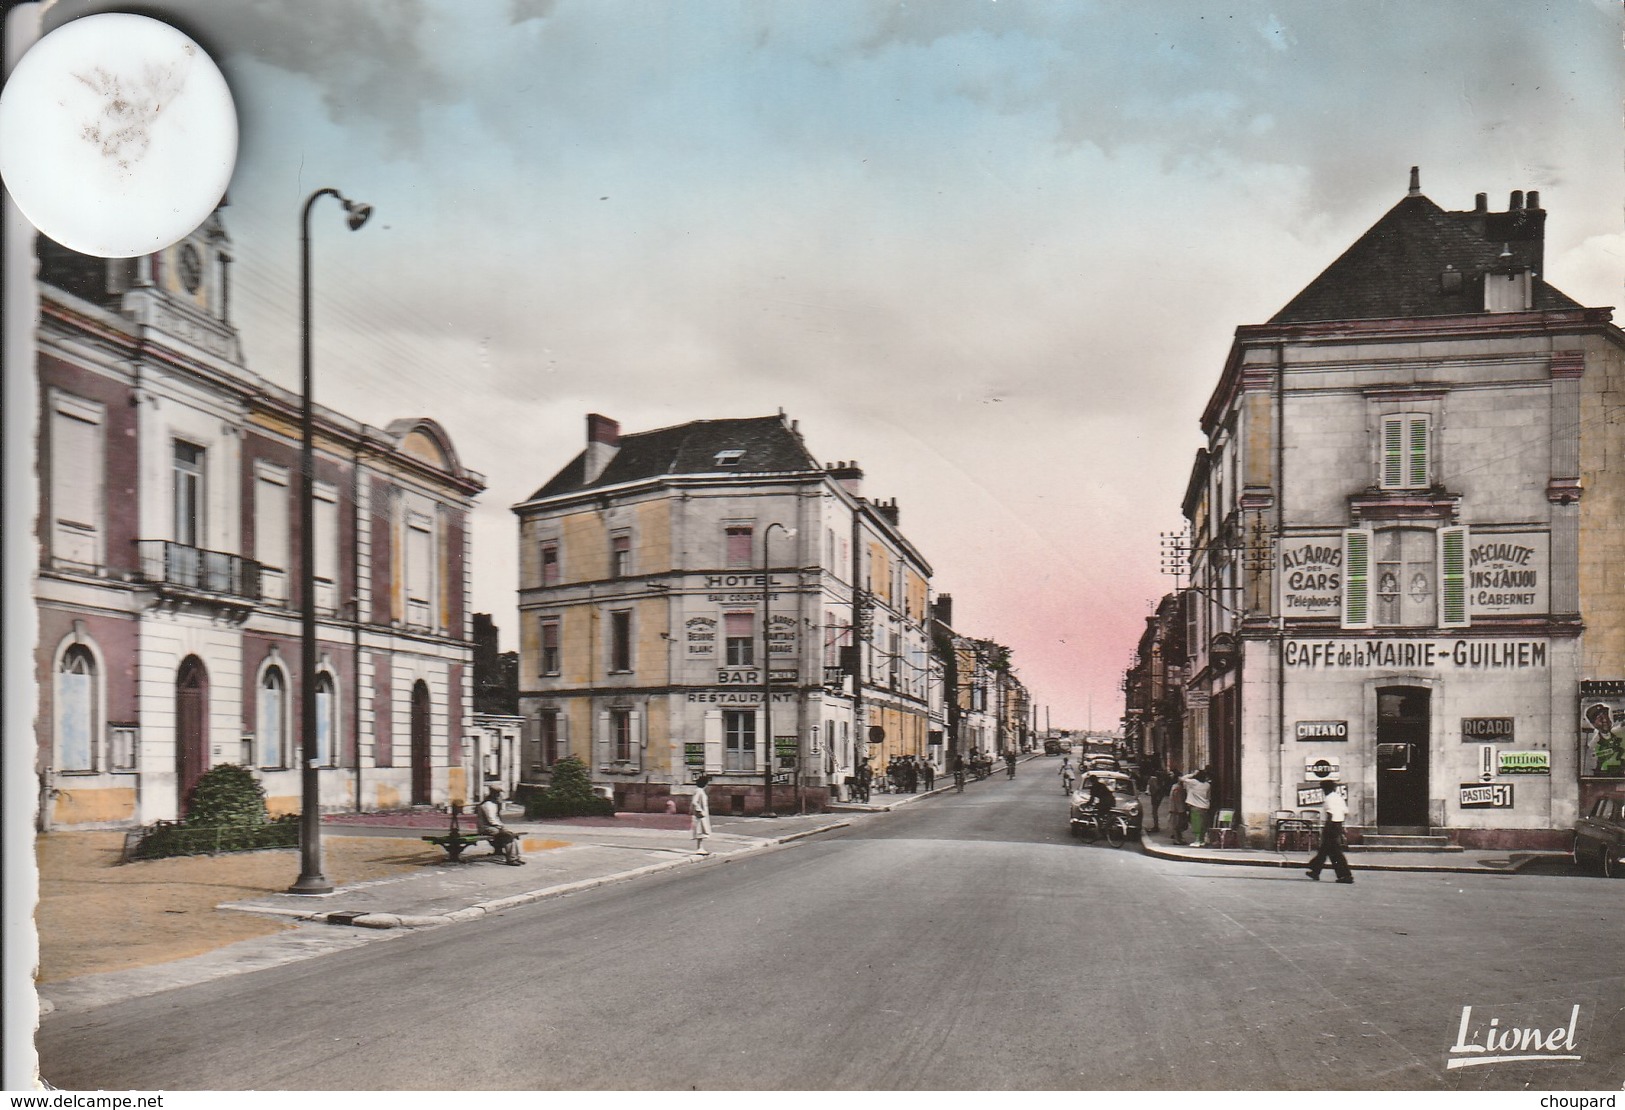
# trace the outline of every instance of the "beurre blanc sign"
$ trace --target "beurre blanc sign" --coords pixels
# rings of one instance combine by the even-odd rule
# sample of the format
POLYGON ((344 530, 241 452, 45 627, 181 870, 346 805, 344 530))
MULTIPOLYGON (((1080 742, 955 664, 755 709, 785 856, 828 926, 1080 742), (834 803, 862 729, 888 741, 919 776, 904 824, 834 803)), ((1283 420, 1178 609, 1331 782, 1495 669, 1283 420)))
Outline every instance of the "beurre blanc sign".
POLYGON ((1467 550, 1467 599, 1471 615, 1541 614, 1549 611, 1549 542, 1546 533, 1473 534, 1467 550))
POLYGON ((1548 643, 1543 640, 1425 640, 1373 638, 1369 639, 1287 639, 1283 653, 1286 666, 1301 669, 1408 669, 1469 670, 1544 669, 1548 664, 1548 643))

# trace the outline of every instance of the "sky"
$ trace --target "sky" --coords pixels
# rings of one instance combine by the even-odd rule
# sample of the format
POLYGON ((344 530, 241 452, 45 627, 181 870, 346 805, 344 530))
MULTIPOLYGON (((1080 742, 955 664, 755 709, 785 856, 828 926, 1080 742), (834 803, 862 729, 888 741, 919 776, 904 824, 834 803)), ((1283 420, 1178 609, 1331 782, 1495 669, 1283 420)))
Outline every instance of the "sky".
MULTIPOLYGON (((1441 208, 1466 210, 1480 191, 1502 210, 1512 189, 1539 189, 1547 212, 1546 278, 1587 306, 1622 303, 1621 15, 1614 0, 1355 0, 1323 2, 737 0, 181 0, 135 6, 176 23, 215 56, 235 95, 243 135, 224 219, 235 246, 234 306, 251 371, 296 390, 298 214, 305 195, 327 185, 377 207, 373 221, 352 235, 331 201, 313 213, 316 399, 379 428, 402 416, 432 416, 488 485, 474 517, 474 601, 516 645, 517 529, 511 509, 582 449, 586 413, 605 413, 630 433, 694 420, 787 413, 819 460, 857 460, 868 497, 899 500, 902 529, 934 567, 933 591, 952 595, 958 631, 1007 644, 1047 723, 1114 728, 1122 712, 1121 677, 1156 599, 1176 585, 1159 571, 1158 534, 1175 530, 1206 404, 1238 326, 1265 322, 1405 194, 1411 165, 1441 208)), ((115 6, 61 0, 47 24, 115 6)))

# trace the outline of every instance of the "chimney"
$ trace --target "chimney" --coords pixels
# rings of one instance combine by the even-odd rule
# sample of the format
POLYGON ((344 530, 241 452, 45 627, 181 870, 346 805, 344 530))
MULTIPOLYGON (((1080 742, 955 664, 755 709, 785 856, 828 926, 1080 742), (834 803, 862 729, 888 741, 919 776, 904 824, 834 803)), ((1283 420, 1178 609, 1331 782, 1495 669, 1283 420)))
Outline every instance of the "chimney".
POLYGON ((827 464, 826 469, 827 474, 836 481, 848 492, 854 496, 858 496, 860 492, 863 473, 855 461, 842 461, 834 464, 827 464))
POLYGON ((1513 190, 1510 195, 1509 202, 1508 211, 1518 211, 1524 209, 1524 194, 1522 190, 1513 190))
POLYGON ((1487 194, 1482 192, 1476 194, 1474 213, 1483 214, 1488 212, 1487 203, 1487 194))
POLYGON ((587 415, 587 442, 585 454, 583 484, 587 485, 597 481, 619 450, 619 425, 616 421, 596 413, 587 415))
POLYGON ((899 510, 895 497, 887 502, 878 501, 873 503, 877 511, 891 524, 895 527, 899 525, 899 510))
POLYGON ((933 600, 932 607, 933 618, 948 628, 952 628, 952 621, 953 601, 950 594, 942 594, 933 600))
POLYGON ((1410 177, 1408 191, 1408 196, 1416 196, 1420 195, 1419 175, 1419 167, 1415 166, 1410 168, 1410 177))
POLYGON ((1526 208, 1530 210, 1540 210, 1540 195, 1538 191, 1532 190, 1527 193, 1526 202, 1526 208))

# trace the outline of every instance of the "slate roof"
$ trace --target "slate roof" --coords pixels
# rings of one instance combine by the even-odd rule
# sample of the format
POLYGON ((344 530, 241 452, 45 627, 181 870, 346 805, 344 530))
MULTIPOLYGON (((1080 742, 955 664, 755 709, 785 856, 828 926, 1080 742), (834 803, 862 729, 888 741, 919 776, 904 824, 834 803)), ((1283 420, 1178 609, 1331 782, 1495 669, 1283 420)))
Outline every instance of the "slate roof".
POLYGON ((781 416, 755 418, 703 420, 647 432, 620 435, 619 449, 597 480, 585 483, 585 451, 579 454, 526 500, 531 500, 669 475, 775 473, 824 470, 806 450, 799 435, 790 429, 781 416), (735 465, 719 466, 716 455, 723 450, 740 450, 744 452, 735 465))
POLYGON ((1533 311, 1578 308, 1577 302, 1541 280, 1544 210, 1447 212, 1421 194, 1405 196, 1345 252, 1269 321, 1274 324, 1455 315, 1484 312, 1483 275, 1513 268, 1533 268, 1535 275, 1533 311), (1445 292, 1441 275, 1449 266, 1463 274, 1460 291, 1445 292))

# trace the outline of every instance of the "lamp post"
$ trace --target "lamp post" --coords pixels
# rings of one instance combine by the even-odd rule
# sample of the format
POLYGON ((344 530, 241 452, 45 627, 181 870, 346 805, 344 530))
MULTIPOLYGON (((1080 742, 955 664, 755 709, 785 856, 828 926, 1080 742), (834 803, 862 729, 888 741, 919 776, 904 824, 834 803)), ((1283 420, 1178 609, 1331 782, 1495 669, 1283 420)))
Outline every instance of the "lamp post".
POLYGON ((301 874, 289 893, 314 895, 330 893, 334 887, 322 872, 316 696, 317 643, 316 632, 314 512, 315 479, 312 382, 309 221, 312 207, 323 196, 332 195, 342 203, 350 230, 358 230, 371 215, 372 206, 351 201, 331 187, 314 191, 305 201, 301 215, 301 413, 300 555, 301 559, 301 773, 302 795, 301 834, 301 874))
POLYGON ((771 585, 769 571, 769 542, 772 531, 776 528, 793 538, 797 531, 778 522, 771 522, 763 531, 762 577, 763 601, 762 622, 763 716, 764 732, 764 816, 777 816, 772 805, 773 768, 776 755, 774 744, 772 721, 772 673, 771 669, 770 614, 771 585))

